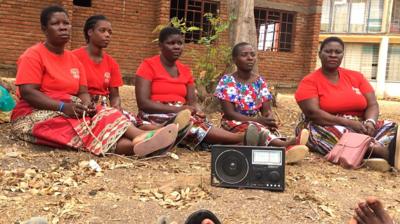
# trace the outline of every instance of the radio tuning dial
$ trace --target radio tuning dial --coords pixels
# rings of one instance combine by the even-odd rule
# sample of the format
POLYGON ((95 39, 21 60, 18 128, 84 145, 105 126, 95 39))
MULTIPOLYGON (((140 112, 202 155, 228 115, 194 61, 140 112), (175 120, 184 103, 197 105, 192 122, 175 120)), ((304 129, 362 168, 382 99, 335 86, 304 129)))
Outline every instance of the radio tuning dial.
POLYGON ((278 182, 280 179, 280 175, 278 171, 272 171, 271 173, 270 171, 269 178, 272 182, 278 182))

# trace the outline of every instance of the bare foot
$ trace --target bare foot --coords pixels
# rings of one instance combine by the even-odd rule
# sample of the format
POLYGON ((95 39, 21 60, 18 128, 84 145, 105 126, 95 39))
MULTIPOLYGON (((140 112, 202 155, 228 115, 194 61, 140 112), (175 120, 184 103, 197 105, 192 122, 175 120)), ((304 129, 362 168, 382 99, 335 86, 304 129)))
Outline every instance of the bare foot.
POLYGON ((355 208, 355 213, 356 213, 354 218, 356 219, 358 224, 394 224, 394 221, 384 209, 382 204, 377 198, 373 197, 368 197, 366 201, 358 204, 357 208, 355 208))

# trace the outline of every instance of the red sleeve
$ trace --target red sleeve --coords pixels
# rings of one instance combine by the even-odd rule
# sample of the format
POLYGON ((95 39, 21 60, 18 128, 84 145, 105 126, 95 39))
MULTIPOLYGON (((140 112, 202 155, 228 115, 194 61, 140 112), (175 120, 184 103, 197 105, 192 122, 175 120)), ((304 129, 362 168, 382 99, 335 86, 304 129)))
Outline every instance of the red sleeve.
POLYGON ((142 62, 136 72, 136 75, 150 81, 153 80, 153 79, 155 75, 152 68, 151 64, 147 61, 146 60, 142 62))
POLYGON ((34 51, 30 49, 29 49, 22 55, 21 55, 17 63, 18 67, 15 84, 17 85, 26 84, 41 84, 44 71, 44 69, 39 53, 34 51))
POLYGON ((113 59, 110 56, 110 62, 112 67, 111 72, 110 87, 119 87, 123 85, 122 77, 118 63, 113 59))
POLYGON ((179 61, 177 61, 176 64, 178 68, 178 70, 182 71, 185 74, 187 81, 188 86, 190 84, 194 84, 194 78, 192 72, 192 71, 188 66, 183 64, 179 61))
POLYGON ((374 89, 373 88, 367 79, 360 73, 359 74, 359 84, 360 82, 359 88, 362 94, 366 94, 369 93, 374 92, 374 89))
POLYGON ((304 100, 312 98, 317 98, 318 96, 318 90, 316 85, 316 81, 309 77, 305 77, 300 83, 297 90, 296 89, 295 98, 297 102, 304 100))
POLYGON ((194 78, 192 74, 192 72, 190 69, 188 74, 189 76, 188 84, 194 84, 194 78))

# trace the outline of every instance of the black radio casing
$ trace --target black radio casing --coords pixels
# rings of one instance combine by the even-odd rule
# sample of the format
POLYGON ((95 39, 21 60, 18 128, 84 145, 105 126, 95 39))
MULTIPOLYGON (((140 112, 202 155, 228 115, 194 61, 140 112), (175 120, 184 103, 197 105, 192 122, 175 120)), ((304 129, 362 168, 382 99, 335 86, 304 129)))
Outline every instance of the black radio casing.
POLYGON ((256 146, 223 145, 213 145, 211 148, 211 185, 217 187, 240 188, 247 188, 262 189, 274 191, 284 191, 285 187, 285 149, 282 147, 256 146), (255 152, 276 152, 280 152, 281 161, 280 165, 262 164, 253 161, 255 152))

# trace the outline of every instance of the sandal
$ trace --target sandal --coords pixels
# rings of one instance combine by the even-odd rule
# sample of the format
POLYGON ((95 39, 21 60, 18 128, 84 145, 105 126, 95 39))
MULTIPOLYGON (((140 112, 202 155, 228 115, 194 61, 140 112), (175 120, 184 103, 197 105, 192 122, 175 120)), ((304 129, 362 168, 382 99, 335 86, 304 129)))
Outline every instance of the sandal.
POLYGON ((185 224, 201 224, 205 219, 209 219, 215 224, 221 224, 221 223, 214 213, 211 212, 211 211, 203 209, 202 209, 193 213, 186 219, 185 224))
POLYGON ((244 145, 251 146, 257 146, 259 142, 259 136, 260 134, 258 130, 257 126, 253 125, 254 124, 249 124, 245 133, 244 140, 244 145))
POLYGON ((177 124, 179 127, 179 132, 186 128, 187 128, 187 126, 191 124, 191 111, 188 109, 184 109, 186 110, 182 110, 177 113, 176 114, 174 118, 168 121, 165 125, 166 126, 170 124, 177 124))
POLYGON ((286 148, 285 161, 286 164, 296 163, 302 161, 306 156, 309 150, 307 146, 303 145, 294 145, 286 148))
POLYGON ((369 168, 373 170, 378 171, 385 172, 390 170, 391 169, 391 165, 385 159, 379 158, 371 158, 369 159, 365 159, 364 161, 364 165, 369 168))
POLYGON ((299 145, 306 145, 308 141, 310 133, 309 132, 307 129, 302 129, 298 136, 296 138, 296 144, 299 145))
POLYGON ((141 157, 151 154, 155 152, 162 151, 168 149, 175 142, 178 132, 178 125, 174 124, 170 124, 166 126, 156 130, 146 132, 134 138, 132 142, 134 146, 133 145, 133 150, 134 154, 141 157))

